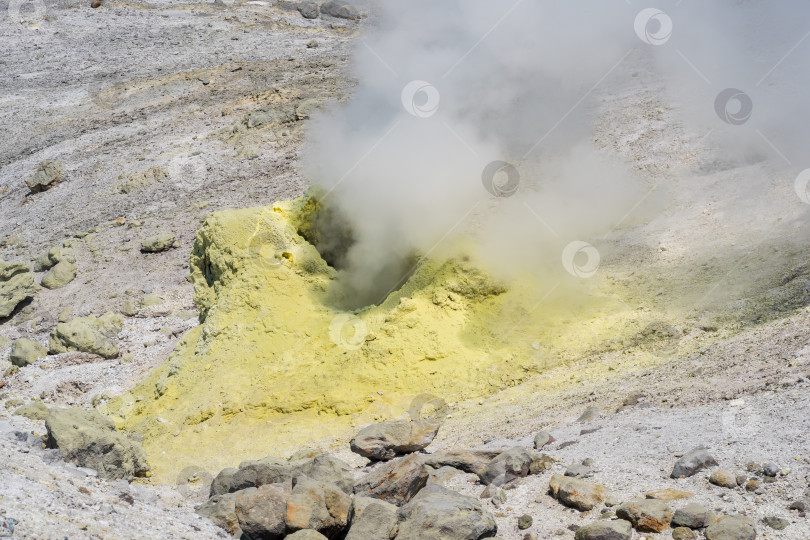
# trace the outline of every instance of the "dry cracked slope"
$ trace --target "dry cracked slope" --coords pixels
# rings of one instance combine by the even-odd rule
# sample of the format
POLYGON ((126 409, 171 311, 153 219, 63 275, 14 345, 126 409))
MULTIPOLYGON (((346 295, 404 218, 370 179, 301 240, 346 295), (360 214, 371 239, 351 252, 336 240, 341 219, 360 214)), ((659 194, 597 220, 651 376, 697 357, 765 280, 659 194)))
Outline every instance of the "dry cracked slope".
MULTIPOLYGON (((7 136, 0 140, 0 257, 29 262, 47 248, 68 241, 77 257, 78 278, 63 289, 39 291, 33 302, 0 325, 0 368, 5 372, 9 347, 2 338, 32 337, 44 341, 63 307, 70 306, 74 316, 119 309, 126 299, 138 300, 148 291, 162 300, 127 320, 120 338, 125 363, 72 353, 47 358, 5 381, 2 398, 43 398, 47 404, 89 404, 94 394, 126 390, 151 367, 165 360, 181 334, 196 324, 187 277, 188 254, 199 220, 213 210, 261 205, 298 195, 307 183, 295 169, 307 115, 322 102, 342 99, 352 88, 347 73, 349 47, 359 25, 336 19, 305 20, 295 12, 262 2, 227 4, 111 3, 96 11, 81 3, 48 4, 44 18, 23 23, 2 17, 0 31, 13 52, 0 59, 0 121, 7 136), (30 195, 23 182, 44 159, 63 162, 66 180, 46 193, 30 195), (164 229, 177 234, 178 248, 154 256, 139 253, 140 240, 164 229), (141 174, 153 168, 163 171, 152 184, 141 174)), ((547 373, 546 381, 530 381, 480 402, 459 404, 434 444, 436 449, 462 445, 525 443, 532 430, 551 428, 559 440, 577 440, 573 446, 550 449, 564 463, 590 456, 597 462, 597 479, 627 496, 678 482, 664 479, 675 455, 700 442, 711 445, 724 467, 738 468, 750 460, 774 460, 791 472, 764 494, 725 493, 696 477, 687 483, 699 499, 723 511, 781 515, 793 521, 785 531, 760 530, 772 538, 808 538, 808 526, 785 509, 787 502, 808 487, 808 312, 807 275, 800 236, 783 235, 771 223, 780 220, 796 228, 806 220, 806 209, 789 203, 791 189, 767 163, 725 164, 701 136, 678 126, 677 115, 642 58, 634 58, 644 90, 605 86, 595 138, 652 178, 667 169, 686 168, 695 174, 669 178, 669 208, 643 230, 622 230, 605 240, 616 246, 606 263, 621 295, 640 285, 629 269, 645 267, 659 272, 664 291, 657 304, 637 308, 659 310, 673 297, 719 295, 719 300, 684 316, 679 340, 653 336, 645 344, 603 344, 594 354, 547 373), (644 391, 650 406, 598 419, 599 431, 583 435, 573 420, 586 403, 596 403, 609 413, 632 391, 644 391), (771 202, 747 200, 727 183, 742 176, 773 186, 771 202), (728 220, 733 204, 763 218, 761 234, 739 238, 746 227, 728 220), (695 207, 689 194, 706 189, 713 195, 705 206, 695 207), (704 254, 683 249, 711 230, 704 254), (618 357, 628 366, 617 379, 604 376, 618 357), (693 292, 695 280, 707 286, 693 292)), ((98 481, 57 462, 21 441, 0 443, 4 491, 0 493, 0 514, 19 520, 18 530, 33 537, 215 537, 220 533, 191 513, 190 504, 200 501, 167 488, 131 494, 133 505, 120 497, 123 487, 98 481), (133 531, 128 524, 150 520, 148 528, 133 531)), ((542 538, 596 517, 571 513, 542 497, 544 476, 520 485, 499 518, 502 538, 522 538, 514 519, 524 511, 535 516, 534 532, 542 538)), ((10 416, 0 428, 42 432, 41 424, 10 416)), ((457 488, 474 494, 481 488, 462 479, 457 488)))

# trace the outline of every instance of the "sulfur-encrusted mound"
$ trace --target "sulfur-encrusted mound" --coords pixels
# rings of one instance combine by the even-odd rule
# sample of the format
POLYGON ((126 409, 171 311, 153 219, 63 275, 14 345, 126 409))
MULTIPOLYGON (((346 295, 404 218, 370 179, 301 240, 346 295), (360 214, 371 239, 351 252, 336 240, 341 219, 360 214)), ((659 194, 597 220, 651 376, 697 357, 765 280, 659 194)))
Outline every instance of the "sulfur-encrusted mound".
POLYGON ((272 449, 276 454, 314 441, 349 435, 354 424, 395 417, 405 412, 414 397, 427 391, 452 402, 488 394, 519 382, 543 367, 527 338, 518 330, 538 325, 531 308, 538 302, 521 292, 511 292, 466 261, 422 259, 407 282, 379 305, 348 313, 333 308, 337 273, 298 231, 305 231, 312 217, 313 200, 308 197, 267 207, 220 212, 209 217, 198 232, 191 257, 191 275, 202 324, 185 335, 170 358, 133 391, 111 400, 107 410, 123 428, 142 433, 158 478, 166 479, 190 462, 215 469, 230 465, 235 456, 258 457, 272 449))

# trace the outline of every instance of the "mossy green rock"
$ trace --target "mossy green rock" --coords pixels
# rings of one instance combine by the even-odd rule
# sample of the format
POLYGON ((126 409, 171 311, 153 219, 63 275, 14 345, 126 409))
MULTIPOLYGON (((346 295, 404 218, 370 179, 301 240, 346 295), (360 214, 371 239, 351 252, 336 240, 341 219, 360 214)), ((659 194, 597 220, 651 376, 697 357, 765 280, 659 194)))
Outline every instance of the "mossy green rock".
POLYGON ((68 284, 75 278, 77 269, 75 265, 67 261, 62 260, 58 263, 43 276, 41 283, 42 286, 49 289, 54 289, 62 287, 68 284))
POLYGON ((13 343, 10 355, 10 360, 14 366, 24 367, 33 363, 38 360, 47 356, 47 348, 38 342, 30 339, 18 339, 13 343))
POLYGON ((62 261, 66 261, 70 263, 75 263, 75 258, 69 251, 59 247, 53 247, 39 256, 35 261, 33 269, 36 272, 42 272, 50 269, 62 261))
POLYGON ((80 351, 99 355, 105 358, 114 358, 118 356, 119 350, 114 340, 123 327, 123 319, 120 315, 109 312, 98 318, 92 316, 74 319, 70 322, 58 324, 50 336, 50 342, 49 351, 53 354, 57 354, 72 351, 80 351))
POLYGON ((75 408, 71 409, 52 408, 46 419, 47 439, 47 447, 60 449, 65 460, 81 467, 87 467, 97 470, 100 478, 111 480, 123 479, 130 481, 136 476, 144 476, 148 470, 146 456, 140 444, 127 438, 124 434, 117 431, 112 420, 95 411, 87 411, 75 408))
POLYGON ((34 275, 26 265, 22 263, 7 263, 0 260, 0 319, 7 317, 12 313, 17 306, 35 293, 37 289, 34 279, 34 275))
POLYGON ((155 236, 148 238, 141 243, 141 251, 147 253, 156 253, 164 251, 172 247, 175 241, 175 236, 170 233, 164 232, 155 236))
POLYGON ((19 408, 14 411, 14 415, 22 416, 34 420, 46 420, 50 412, 47 406, 40 402, 33 402, 19 408))
POLYGON ((32 193, 37 193, 48 190, 61 180, 63 179, 64 173, 64 169, 62 163, 51 161, 44 161, 39 166, 33 175, 25 181, 32 193))

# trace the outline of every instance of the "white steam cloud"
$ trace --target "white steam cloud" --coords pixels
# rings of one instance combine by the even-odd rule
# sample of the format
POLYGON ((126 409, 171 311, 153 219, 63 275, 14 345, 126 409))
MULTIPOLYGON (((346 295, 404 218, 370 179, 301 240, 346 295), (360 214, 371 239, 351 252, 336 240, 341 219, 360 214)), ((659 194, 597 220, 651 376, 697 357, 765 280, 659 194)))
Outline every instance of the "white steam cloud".
POLYGON ((562 250, 573 241, 586 241, 644 217, 655 197, 645 198, 651 178, 636 177, 626 159, 594 141, 595 127, 614 93, 637 91, 639 70, 654 72, 691 131, 713 132, 712 139, 725 141, 737 159, 797 160, 808 134, 805 82, 810 46, 804 26, 810 6, 798 1, 665 2, 655 6, 615 0, 493 2, 489 0, 385 1, 370 9, 374 21, 357 43, 354 65, 359 84, 352 99, 319 115, 310 128, 304 173, 327 192, 325 203, 340 210, 354 232, 343 262, 345 284, 356 306, 378 302, 407 275, 410 254, 442 254, 459 234, 475 233, 484 260, 504 275, 543 265, 559 265, 562 250))

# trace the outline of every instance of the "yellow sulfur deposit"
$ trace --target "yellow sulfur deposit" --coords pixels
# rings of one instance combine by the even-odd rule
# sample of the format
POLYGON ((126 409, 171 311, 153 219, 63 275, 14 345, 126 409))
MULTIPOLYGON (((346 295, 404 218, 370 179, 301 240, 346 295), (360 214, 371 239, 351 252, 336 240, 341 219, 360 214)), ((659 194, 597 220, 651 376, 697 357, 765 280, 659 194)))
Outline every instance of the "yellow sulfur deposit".
POLYGON ((577 295, 565 293, 565 285, 539 283, 536 275, 505 287, 464 259, 421 260, 406 283, 379 305, 347 313, 331 307, 336 273, 298 231, 306 231, 315 207, 310 196, 261 208, 219 212, 209 217, 197 234, 190 262, 196 302, 201 312, 201 325, 186 334, 168 361, 130 392, 111 400, 105 411, 124 429, 141 433, 157 480, 172 481, 178 471, 191 464, 213 471, 244 459, 289 453, 307 444, 324 444, 351 434, 357 425, 402 414, 415 396, 428 392, 451 403, 488 395, 521 382, 553 364, 587 353, 590 346, 615 336, 615 328, 626 323, 628 309, 614 298, 582 294, 580 279, 577 295))

